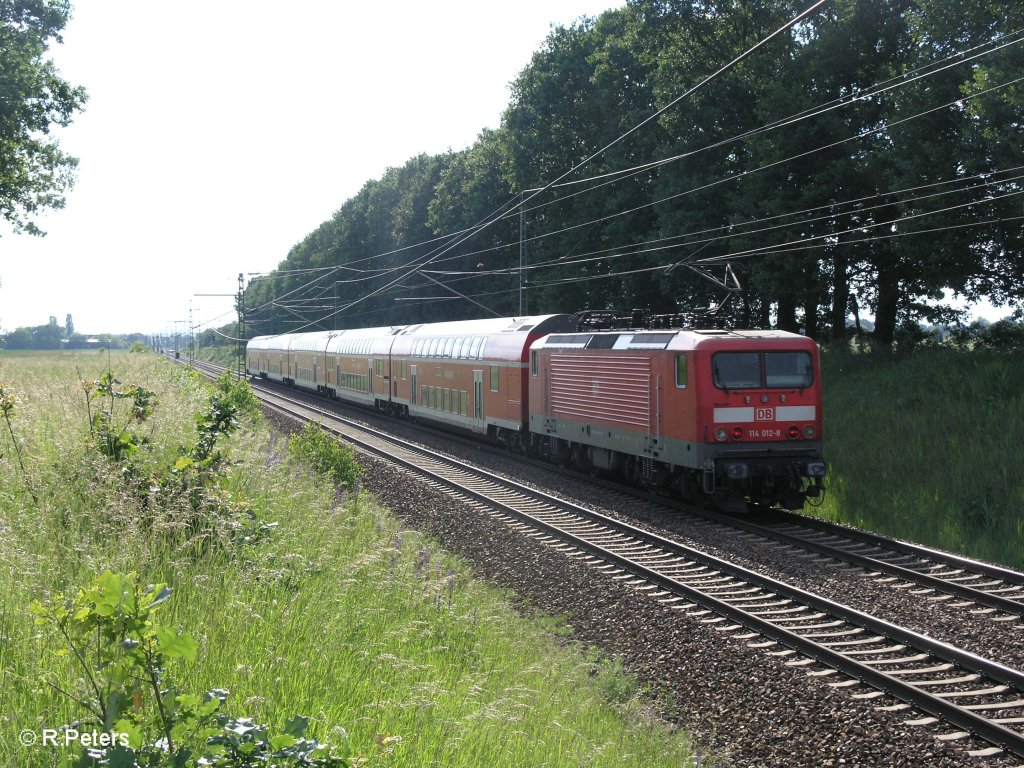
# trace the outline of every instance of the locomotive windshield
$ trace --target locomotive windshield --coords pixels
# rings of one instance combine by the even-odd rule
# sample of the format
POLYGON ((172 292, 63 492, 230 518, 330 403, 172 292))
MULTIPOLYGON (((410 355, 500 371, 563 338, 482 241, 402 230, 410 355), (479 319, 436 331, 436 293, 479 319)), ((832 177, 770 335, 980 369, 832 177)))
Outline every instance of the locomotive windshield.
POLYGON ((802 351, 769 351, 765 352, 722 352, 714 354, 712 358, 714 384, 717 388, 727 390, 739 389, 790 388, 808 388, 813 382, 812 360, 809 353, 802 351))

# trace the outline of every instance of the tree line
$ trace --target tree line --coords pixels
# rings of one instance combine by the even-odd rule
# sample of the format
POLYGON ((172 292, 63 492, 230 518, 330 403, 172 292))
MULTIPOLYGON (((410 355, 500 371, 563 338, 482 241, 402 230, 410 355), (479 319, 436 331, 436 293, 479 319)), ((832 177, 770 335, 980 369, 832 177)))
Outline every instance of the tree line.
POLYGON ((94 348, 117 349, 129 348, 133 343, 148 341, 144 334, 111 334, 107 333, 91 335, 76 332, 71 314, 67 314, 65 325, 59 325, 56 316, 50 316, 47 324, 36 326, 25 326, 0 334, 0 349, 27 350, 94 349, 94 348))
POLYGON ((701 81, 775 31, 807 5, 781 0, 741 0, 713 3, 679 0, 633 0, 628 6, 554 30, 513 83, 501 124, 463 151, 417 156, 366 185, 290 251, 274 273, 251 283, 243 297, 249 334, 432 321, 499 314, 618 310, 673 314, 725 303, 719 314, 724 324, 801 330, 819 339, 844 337, 852 317, 872 316, 874 338, 890 344, 903 323, 955 321, 958 313, 941 305, 944 290, 974 301, 1019 302, 1024 294, 1024 156, 1024 5, 990 0, 834 0, 707 82, 701 81))

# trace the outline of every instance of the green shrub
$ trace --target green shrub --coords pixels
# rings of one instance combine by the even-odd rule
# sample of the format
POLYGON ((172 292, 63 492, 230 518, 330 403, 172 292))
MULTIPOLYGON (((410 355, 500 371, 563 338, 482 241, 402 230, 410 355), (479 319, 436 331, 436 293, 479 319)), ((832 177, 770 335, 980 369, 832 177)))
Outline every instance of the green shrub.
POLYGON ((342 444, 325 430, 320 424, 309 422, 301 431, 290 440, 288 451, 293 460, 311 468, 318 474, 328 477, 334 485, 352 489, 362 470, 356 459, 355 450, 342 444))
POLYGON ((234 371, 227 369, 215 382, 215 387, 220 394, 221 398, 227 401, 238 413, 256 421, 262 418, 261 404, 248 381, 235 375, 234 371))
MULTIPOLYGON (((181 661, 195 663, 200 645, 191 635, 157 622, 156 610, 173 595, 166 583, 141 587, 135 573, 123 574, 106 571, 73 598, 58 595, 45 603, 37 601, 30 606, 38 624, 54 643, 54 653, 69 660, 75 678, 66 690, 67 681, 46 675, 43 682, 75 701, 86 713, 84 725, 99 729, 105 737, 92 744, 74 743, 65 764, 71 768, 97 768, 101 766, 191 768, 198 766, 236 767, 258 765, 350 768, 349 755, 305 736, 310 721, 303 716, 290 718, 277 733, 247 718, 230 717, 223 709, 229 694, 220 688, 200 696, 180 692, 170 675, 170 665, 181 661)), ((90 730, 77 721, 61 731, 80 733, 90 730)))

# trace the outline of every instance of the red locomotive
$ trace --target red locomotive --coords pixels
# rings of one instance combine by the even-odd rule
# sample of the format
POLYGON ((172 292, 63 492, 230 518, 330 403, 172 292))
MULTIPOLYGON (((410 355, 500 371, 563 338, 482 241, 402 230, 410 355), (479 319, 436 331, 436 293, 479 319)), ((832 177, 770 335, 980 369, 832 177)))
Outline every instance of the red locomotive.
POLYGON ((718 507, 731 507, 745 500, 800 509, 806 496, 819 496, 825 471, 822 455, 822 418, 818 350, 813 341, 799 335, 776 331, 685 330, 660 332, 613 332, 553 334, 532 345, 529 430, 536 450, 582 467, 599 469, 658 486, 671 486, 685 496, 710 495, 718 507))
POLYGON ((549 315, 259 337, 248 342, 247 373, 427 422, 479 433, 516 450, 658 487, 674 489, 686 497, 704 496, 721 508, 733 509, 751 502, 797 509, 823 491, 822 416, 818 349, 811 339, 781 331, 670 330, 580 332, 580 316, 549 315))

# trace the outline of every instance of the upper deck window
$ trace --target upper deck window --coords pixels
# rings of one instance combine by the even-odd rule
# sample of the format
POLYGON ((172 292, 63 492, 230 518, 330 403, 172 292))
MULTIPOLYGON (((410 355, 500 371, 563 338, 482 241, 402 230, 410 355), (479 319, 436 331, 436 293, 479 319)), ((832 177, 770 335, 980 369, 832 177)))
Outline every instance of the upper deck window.
POLYGON ((768 351, 764 352, 719 352, 712 356, 713 382, 717 388, 726 390, 741 389, 782 389, 807 388, 813 384, 812 363, 810 353, 803 351, 768 351))

